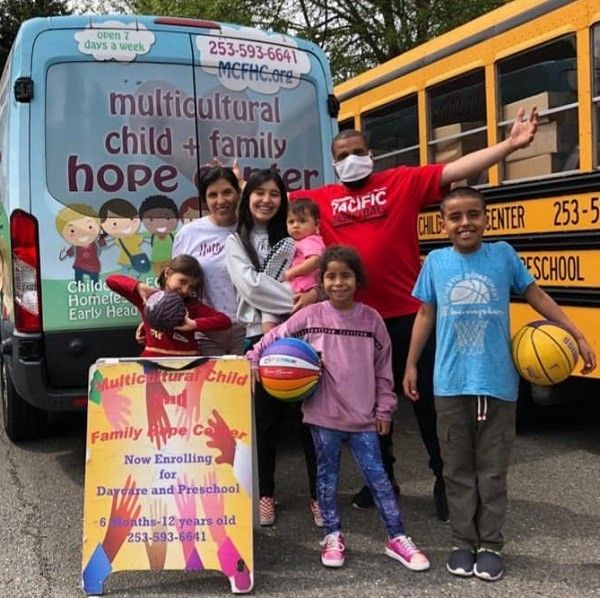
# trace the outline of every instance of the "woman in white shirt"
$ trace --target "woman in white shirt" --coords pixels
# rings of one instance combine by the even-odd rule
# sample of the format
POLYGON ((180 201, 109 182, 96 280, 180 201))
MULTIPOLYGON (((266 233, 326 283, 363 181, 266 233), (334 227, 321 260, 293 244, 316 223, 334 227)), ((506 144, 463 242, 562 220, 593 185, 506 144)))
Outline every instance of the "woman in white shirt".
POLYGON ((240 187, 237 179, 231 168, 219 167, 210 168, 202 177, 199 183, 199 193, 201 201, 205 201, 209 214, 186 224, 176 233, 173 248, 173 255, 188 254, 196 258, 202 267, 205 282, 203 301, 215 309, 228 315, 234 324, 230 329, 199 336, 199 342, 202 355, 243 354, 243 343, 246 331, 245 325, 237 321, 237 299, 236 292, 225 266, 225 239, 237 230, 237 211, 240 195, 240 187))

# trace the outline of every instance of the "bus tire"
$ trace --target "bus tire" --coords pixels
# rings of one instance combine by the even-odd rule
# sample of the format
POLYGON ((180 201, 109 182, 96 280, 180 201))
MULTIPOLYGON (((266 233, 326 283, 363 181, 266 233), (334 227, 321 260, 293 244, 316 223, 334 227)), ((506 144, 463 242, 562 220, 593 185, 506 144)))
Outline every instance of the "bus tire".
POLYGON ((2 413, 5 432, 9 439, 14 442, 33 440, 39 437, 45 429, 47 421, 47 413, 31 405, 21 397, 14 386, 4 359, 3 358, 0 369, 0 388, 2 400, 2 413))

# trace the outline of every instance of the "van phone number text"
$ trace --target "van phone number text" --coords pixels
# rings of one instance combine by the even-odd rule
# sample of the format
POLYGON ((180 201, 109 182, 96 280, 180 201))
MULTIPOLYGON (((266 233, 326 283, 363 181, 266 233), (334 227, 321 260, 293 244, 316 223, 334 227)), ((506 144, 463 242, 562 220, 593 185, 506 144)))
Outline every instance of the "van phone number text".
POLYGON ((209 40, 209 54, 214 55, 221 56, 263 60, 267 59, 274 62, 284 62, 290 64, 298 64, 297 52, 293 49, 277 47, 259 43, 248 43, 228 41, 223 41, 209 40))

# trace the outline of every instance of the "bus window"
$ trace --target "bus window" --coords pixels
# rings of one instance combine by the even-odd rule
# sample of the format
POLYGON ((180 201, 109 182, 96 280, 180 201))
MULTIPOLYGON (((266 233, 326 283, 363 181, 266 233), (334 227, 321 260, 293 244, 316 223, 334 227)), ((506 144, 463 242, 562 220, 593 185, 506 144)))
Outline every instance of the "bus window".
POLYGON ((355 127, 354 118, 349 118, 338 122, 338 125, 339 131, 346 130, 350 130, 355 129, 355 127))
POLYGON ((600 23, 593 28, 593 35, 592 40, 593 46, 592 50, 593 58, 593 96, 592 100, 593 104, 594 120, 594 156, 596 168, 600 168, 600 23))
MULTIPOLYGON (((484 73, 482 68, 428 89, 429 121, 429 161, 435 163, 448 163, 466 154, 487 146, 487 134, 485 96, 484 73)), ((487 183, 487 170, 464 181, 457 182, 454 186, 468 185, 479 185, 487 183)))
POLYGON ((512 180, 533 177, 542 177, 549 174, 576 171, 579 167, 577 91, 575 35, 569 35, 498 62, 499 98, 499 140, 507 136, 518 109, 521 105, 528 110, 536 104, 540 113, 540 124, 534 143, 510 155, 504 163, 503 180, 512 180))
POLYGON ((373 153, 376 171, 400 165, 419 165, 419 148, 417 102, 417 95, 412 95, 366 113, 362 117, 362 130, 373 153))

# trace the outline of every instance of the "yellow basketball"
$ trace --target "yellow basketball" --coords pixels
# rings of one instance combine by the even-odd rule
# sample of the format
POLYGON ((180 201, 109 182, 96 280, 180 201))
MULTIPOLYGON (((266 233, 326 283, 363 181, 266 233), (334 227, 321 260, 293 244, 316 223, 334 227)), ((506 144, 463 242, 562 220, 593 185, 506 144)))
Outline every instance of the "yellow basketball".
POLYGON ((521 376, 530 382, 540 385, 550 385, 558 383, 569 377, 575 367, 579 357, 577 343, 570 333, 560 326, 547 320, 542 320, 529 323, 522 327, 514 336, 512 340, 512 354, 514 362, 521 376))

